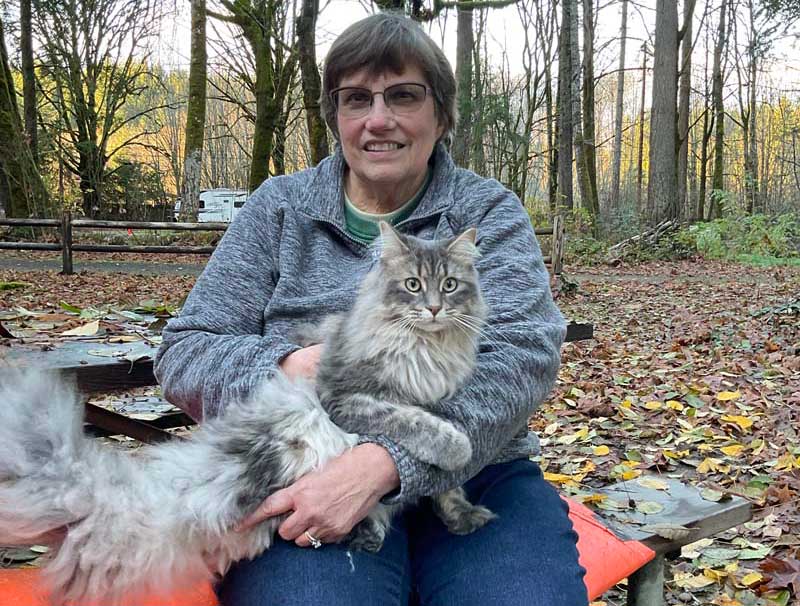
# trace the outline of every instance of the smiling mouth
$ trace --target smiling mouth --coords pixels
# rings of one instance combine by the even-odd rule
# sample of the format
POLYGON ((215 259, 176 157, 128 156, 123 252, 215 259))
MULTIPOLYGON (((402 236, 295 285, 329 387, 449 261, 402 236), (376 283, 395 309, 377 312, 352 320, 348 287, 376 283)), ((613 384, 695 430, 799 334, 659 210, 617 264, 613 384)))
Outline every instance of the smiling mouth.
POLYGON ((386 152, 393 151, 401 149, 405 147, 405 145, 399 143, 391 142, 385 143, 369 143, 364 146, 365 151, 372 152, 386 152))

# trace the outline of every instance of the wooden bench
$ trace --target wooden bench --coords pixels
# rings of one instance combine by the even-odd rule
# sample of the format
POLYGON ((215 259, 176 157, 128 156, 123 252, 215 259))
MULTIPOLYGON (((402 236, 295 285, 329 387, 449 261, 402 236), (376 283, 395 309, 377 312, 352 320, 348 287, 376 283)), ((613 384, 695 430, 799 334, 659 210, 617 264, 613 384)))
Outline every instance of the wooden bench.
POLYGON ((621 482, 597 491, 623 506, 619 511, 602 511, 600 516, 606 526, 622 539, 640 541, 655 552, 655 558, 643 566, 628 578, 627 606, 662 606, 664 602, 664 592, 666 559, 678 555, 682 547, 698 540, 712 536, 746 522, 751 518, 751 505, 746 499, 736 496, 727 497, 717 502, 704 499, 698 489, 675 479, 664 476, 656 476, 657 481, 664 484, 664 489, 657 489, 644 486, 637 480, 621 482), (636 510, 636 503, 658 503, 663 509, 657 513, 646 514, 636 510))

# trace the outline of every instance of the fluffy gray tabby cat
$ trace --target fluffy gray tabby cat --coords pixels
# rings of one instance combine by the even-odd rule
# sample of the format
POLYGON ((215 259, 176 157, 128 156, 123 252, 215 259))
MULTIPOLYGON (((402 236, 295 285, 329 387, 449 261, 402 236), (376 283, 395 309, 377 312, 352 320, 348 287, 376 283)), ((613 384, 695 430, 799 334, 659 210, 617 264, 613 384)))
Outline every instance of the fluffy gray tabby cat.
MULTIPOLYGON (((487 314, 473 263, 475 229, 452 240, 429 242, 398 234, 382 223, 383 246, 380 262, 365 278, 352 310, 326 322, 327 338, 315 386, 288 380, 279 372, 244 401, 230 404, 222 418, 207 420, 191 439, 142 448, 135 456, 83 436, 80 400, 75 392, 59 382, 37 375, 5 375, 0 389, 0 544, 52 544, 54 554, 45 571, 56 602, 112 604, 133 594, 184 586, 226 571, 233 561, 253 557, 269 547, 283 518, 273 518, 244 533, 232 529, 267 496, 313 470, 357 443, 357 434, 385 434, 400 443, 419 459, 448 470, 465 466, 471 457, 471 442, 452 423, 425 410, 425 405, 451 396, 474 369, 477 337, 487 314)), ((493 517, 486 508, 470 504, 461 488, 433 497, 436 510, 452 532, 469 533, 493 517)), ((379 550, 394 509, 380 503, 352 533, 353 546, 379 550)))

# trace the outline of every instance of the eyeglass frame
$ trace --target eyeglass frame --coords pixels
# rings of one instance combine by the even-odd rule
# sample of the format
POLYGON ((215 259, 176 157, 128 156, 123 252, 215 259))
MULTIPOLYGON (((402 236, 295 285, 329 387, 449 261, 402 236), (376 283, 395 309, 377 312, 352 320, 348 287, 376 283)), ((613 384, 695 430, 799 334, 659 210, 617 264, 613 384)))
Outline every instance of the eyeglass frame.
POLYGON ((419 82, 400 82, 391 85, 381 90, 374 91, 365 87, 353 86, 345 86, 334 89, 329 93, 332 102, 338 114, 340 110, 339 104, 337 96, 341 91, 350 89, 355 90, 365 91, 371 95, 370 102, 364 113, 356 116, 348 116, 355 119, 367 116, 374 105, 375 96, 379 94, 383 97, 385 106, 390 109, 393 114, 406 115, 410 115, 419 111, 422 107, 427 99, 429 93, 433 94, 434 91, 428 86, 419 82), (395 108, 386 103, 385 92, 393 87, 412 85, 422 87, 424 94, 421 105, 409 112, 397 112, 395 108))

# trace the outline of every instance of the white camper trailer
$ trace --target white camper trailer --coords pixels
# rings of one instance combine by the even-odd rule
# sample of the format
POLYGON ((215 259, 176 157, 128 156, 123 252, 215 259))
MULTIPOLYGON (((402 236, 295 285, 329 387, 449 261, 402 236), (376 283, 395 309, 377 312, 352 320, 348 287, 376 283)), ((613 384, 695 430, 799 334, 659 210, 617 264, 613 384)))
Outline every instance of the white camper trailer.
MULTIPOLYGON (((230 222, 237 215, 240 208, 244 206, 247 196, 247 190, 236 190, 225 188, 217 188, 200 192, 198 222, 230 222)), ((181 201, 177 200, 175 207, 174 215, 176 222, 179 217, 181 201)))

